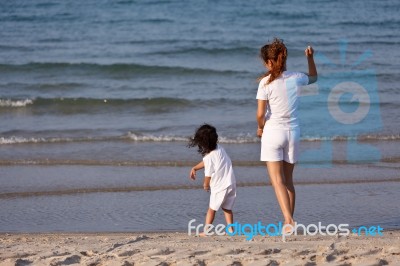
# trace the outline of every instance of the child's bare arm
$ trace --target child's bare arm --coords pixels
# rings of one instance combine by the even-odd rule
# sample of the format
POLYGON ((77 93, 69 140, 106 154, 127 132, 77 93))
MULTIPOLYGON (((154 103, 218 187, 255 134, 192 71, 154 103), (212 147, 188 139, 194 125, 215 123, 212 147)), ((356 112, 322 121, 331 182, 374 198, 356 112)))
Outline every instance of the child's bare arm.
POLYGON ((189 177, 190 179, 195 180, 196 178, 196 171, 200 170, 200 169, 204 168, 204 162, 202 161, 196 165, 191 169, 189 177))
POLYGON ((307 58, 308 64, 308 68, 309 84, 311 84, 317 81, 317 76, 318 76, 316 67, 313 56, 314 55, 314 51, 312 47, 310 46, 308 46, 305 51, 305 54, 307 58))
POLYGON ((208 191, 206 192, 210 191, 210 183, 211 177, 207 176, 205 176, 203 186, 204 190, 208 191))

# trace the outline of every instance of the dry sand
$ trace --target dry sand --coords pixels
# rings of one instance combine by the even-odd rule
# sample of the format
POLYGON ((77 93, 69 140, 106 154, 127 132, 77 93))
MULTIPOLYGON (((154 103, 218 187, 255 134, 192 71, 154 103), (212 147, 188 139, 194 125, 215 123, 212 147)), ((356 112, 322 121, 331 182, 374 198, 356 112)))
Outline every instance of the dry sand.
POLYGON ((256 237, 251 241, 246 241, 244 237, 215 236, 202 238, 189 236, 185 233, 94 233, 14 234, 0 234, 0 265, 388 265, 400 265, 400 231, 386 231, 382 237, 365 237, 353 235, 344 237, 328 236, 324 237, 318 236, 290 236, 285 243, 278 237, 256 237))

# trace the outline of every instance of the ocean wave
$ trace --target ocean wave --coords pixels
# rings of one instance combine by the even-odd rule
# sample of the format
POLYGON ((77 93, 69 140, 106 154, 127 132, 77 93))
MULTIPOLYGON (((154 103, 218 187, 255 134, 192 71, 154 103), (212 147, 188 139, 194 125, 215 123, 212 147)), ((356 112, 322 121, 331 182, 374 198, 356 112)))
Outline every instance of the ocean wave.
POLYGON ((33 100, 31 99, 16 100, 6 99, 0 99, 0 107, 25 107, 25 106, 33 104, 33 100))
POLYGON ((140 20, 140 22, 149 23, 161 24, 162 23, 171 23, 175 22, 174 20, 170 19, 162 19, 158 18, 160 19, 144 19, 140 20))
MULTIPOLYGON (((26 99, 0 99, 0 107, 24 107, 29 106, 34 108, 37 107, 57 107, 80 106, 84 107, 81 111, 99 106, 104 107, 108 107, 112 106, 121 108, 122 107, 136 107, 140 106, 147 107, 187 107, 210 106, 210 107, 223 105, 246 106, 246 105, 253 106, 253 102, 246 99, 232 99, 226 98, 204 99, 191 99, 168 97, 162 97, 130 98, 89 98, 85 97, 71 98, 46 98, 36 97, 38 98, 26 99)), ((372 102, 367 104, 375 106, 376 105, 394 107, 398 107, 399 103, 380 101, 382 102, 372 102)), ((327 102, 318 100, 313 103, 317 107, 327 105, 327 102)), ((342 105, 354 105, 354 102, 343 102, 342 105)), ((357 101, 356 104, 366 104, 368 102, 357 101)), ((306 106, 303 108, 312 108, 306 106)))
POLYGON ((69 142, 74 141, 74 139, 66 138, 37 138, 31 137, 31 138, 12 136, 10 137, 0 137, 0 144, 15 144, 34 143, 46 143, 65 142, 69 142))
POLYGON ((399 21, 398 21, 391 19, 384 19, 382 20, 370 20, 366 21, 354 20, 346 20, 348 21, 339 20, 334 24, 341 26, 356 26, 371 27, 371 26, 375 27, 379 26, 380 27, 397 27, 394 25, 398 25, 399 21))
POLYGON ((349 136, 303 136, 302 135, 301 140, 306 142, 325 141, 345 141, 349 140, 366 141, 378 141, 383 140, 381 141, 390 140, 400 140, 400 134, 392 134, 390 135, 369 135, 349 136))
POLYGON ((80 76, 84 74, 95 74, 110 75, 114 77, 122 76, 126 78, 131 76, 140 75, 199 75, 233 75, 239 73, 243 74, 243 71, 204 68, 190 68, 179 66, 171 66, 149 65, 130 63, 101 64, 91 63, 79 63, 57 62, 32 62, 25 64, 0 64, 0 73, 18 72, 20 73, 36 71, 37 72, 43 71, 48 72, 60 72, 65 73, 66 71, 74 73, 80 76))
POLYGON ((193 54, 200 54, 219 55, 246 54, 256 54, 257 52, 257 48, 243 46, 243 47, 221 48, 207 48, 203 47, 189 48, 182 48, 178 49, 154 52, 148 53, 150 54, 167 55, 188 54, 192 55, 193 54))
MULTIPOLYGON (((166 134, 165 135, 147 134, 136 132, 128 132, 127 134, 114 136, 97 136, 75 137, 24 137, 20 136, 0 137, 0 145, 20 144, 49 143, 78 142, 90 142, 113 141, 122 141, 145 142, 188 142, 189 136, 170 135, 166 134)), ((301 137, 301 141, 306 142, 329 141, 346 141, 350 140, 363 141, 396 141, 400 140, 400 134, 394 134, 392 135, 372 135, 350 136, 335 136, 331 137, 317 136, 305 136, 301 137)), ((261 139, 249 133, 247 134, 240 134, 237 136, 232 136, 228 137, 222 136, 219 137, 219 143, 226 144, 243 144, 258 143, 261 139)))
MULTIPOLYGON (((400 134, 394 134, 390 135, 372 135, 350 136, 302 136, 300 140, 306 142, 325 141, 345 141, 349 140, 366 141, 393 140, 391 141, 400 140, 400 134)), ((186 142, 190 136, 161 135, 143 134, 136 133, 130 132, 125 136, 123 136, 118 139, 128 138, 130 140, 146 142, 148 141, 157 142, 186 142)), ((246 134, 240 134, 236 136, 232 136, 228 137, 222 136, 219 137, 219 143, 226 144, 236 144, 257 143, 261 140, 252 134, 248 133, 246 134)))
POLYGON ((376 140, 389 140, 387 141, 394 140, 400 140, 400 134, 395 134, 391 135, 365 135, 359 136, 358 135, 357 140, 361 141, 376 140))
POLYGON ((35 107, 46 106, 44 107, 53 106, 59 106, 63 107, 74 106, 83 106, 87 108, 98 106, 117 106, 119 107, 127 105, 136 106, 175 106, 181 107, 190 105, 191 101, 186 99, 178 98, 159 97, 153 98, 144 98, 122 99, 110 99, 86 98, 80 97, 82 98, 43 98, 25 99, 21 100, 17 99, 0 99, 0 107, 24 107, 28 105, 35 107))
MULTIPOLYGON (((183 136, 165 135, 137 134, 131 132, 130 131, 126 137, 131 140, 139 142, 187 142, 189 138, 189 136, 183 136)), ((255 143, 259 141, 257 137, 243 136, 239 136, 235 137, 219 137, 219 143, 226 144, 238 144, 251 143, 255 143)))
POLYGON ((138 142, 183 142, 188 141, 188 137, 176 136, 170 135, 172 136, 164 135, 146 135, 136 134, 132 132, 129 132, 126 136, 127 139, 132 140, 138 142))
POLYGON ((221 107, 228 106, 249 106, 254 104, 247 99, 229 99, 225 98, 207 99, 189 99, 169 97, 141 98, 82 98, 43 98, 21 99, 0 99, 0 111, 7 112, 13 112, 16 107, 23 108, 23 107, 32 109, 35 115, 42 114, 44 115, 49 114, 68 115, 83 114, 94 114, 108 112, 131 112, 134 110, 138 113, 148 113, 155 114, 182 111, 182 109, 194 109, 207 107, 214 108, 217 106, 221 107))
POLYGON ((32 52, 34 50, 31 45, 27 46, 19 45, 12 44, 14 45, 0 44, 0 50, 5 51, 17 51, 28 52, 32 52))

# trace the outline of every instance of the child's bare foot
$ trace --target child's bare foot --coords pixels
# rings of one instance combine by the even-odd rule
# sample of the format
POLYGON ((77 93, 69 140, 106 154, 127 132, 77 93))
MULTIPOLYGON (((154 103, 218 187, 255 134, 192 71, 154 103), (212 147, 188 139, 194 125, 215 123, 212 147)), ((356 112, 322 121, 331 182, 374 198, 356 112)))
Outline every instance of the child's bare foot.
POLYGON ((207 235, 203 232, 198 235, 200 237, 207 237, 207 235))

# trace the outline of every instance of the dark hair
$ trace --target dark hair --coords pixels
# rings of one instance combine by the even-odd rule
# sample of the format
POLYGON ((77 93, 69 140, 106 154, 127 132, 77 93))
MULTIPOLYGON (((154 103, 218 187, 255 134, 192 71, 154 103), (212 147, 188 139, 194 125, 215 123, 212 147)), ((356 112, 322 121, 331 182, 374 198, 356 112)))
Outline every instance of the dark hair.
POLYGON ((208 124, 204 124, 198 128, 195 133, 193 137, 190 137, 188 145, 189 148, 193 147, 198 146, 198 152, 203 156, 204 156, 212 151, 216 149, 218 140, 218 135, 216 131, 216 128, 208 124))
POLYGON ((268 78, 267 85, 273 81, 280 76, 285 69, 286 69, 287 49, 282 40, 275 37, 272 43, 264 45, 260 50, 260 56, 267 65, 270 60, 272 64, 272 69, 259 78, 259 80, 270 75, 269 80, 268 78))

